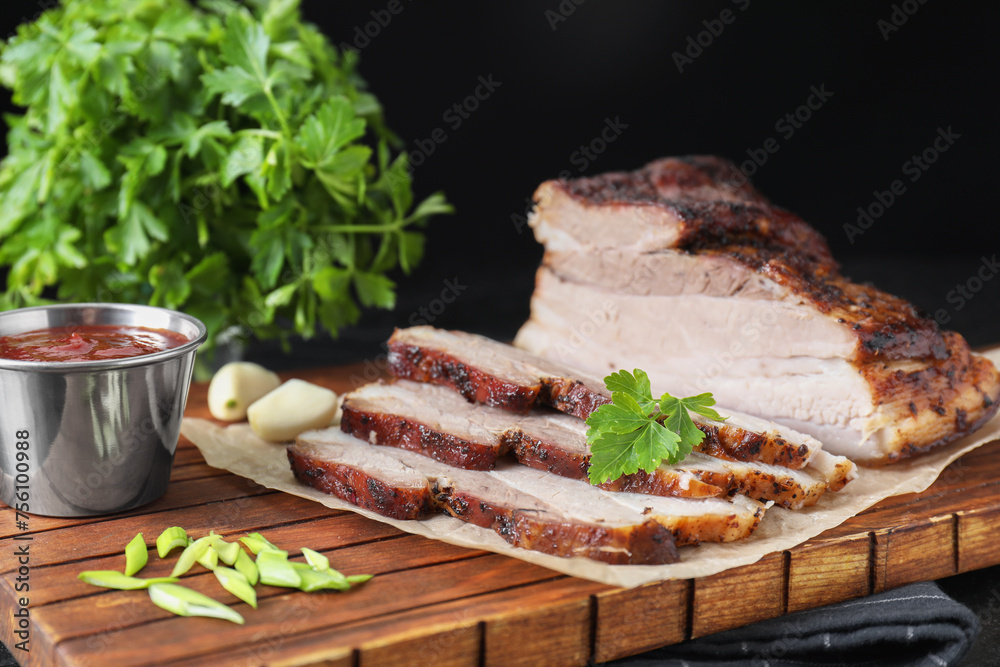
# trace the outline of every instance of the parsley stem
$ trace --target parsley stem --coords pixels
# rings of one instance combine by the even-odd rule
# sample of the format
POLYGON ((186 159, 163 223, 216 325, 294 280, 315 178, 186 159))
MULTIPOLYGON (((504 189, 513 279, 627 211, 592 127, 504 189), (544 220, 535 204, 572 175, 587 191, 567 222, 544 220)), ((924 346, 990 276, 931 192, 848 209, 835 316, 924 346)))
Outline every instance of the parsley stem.
POLYGON ((377 233, 397 230, 402 226, 397 222, 393 223, 379 224, 351 224, 329 225, 324 225, 319 228, 325 231, 336 232, 346 232, 377 233))
POLYGON ((261 128, 249 128, 247 129, 239 130, 237 134, 251 136, 259 136, 276 140, 281 139, 285 136, 281 133, 273 130, 269 130, 261 128))
POLYGON ((282 128, 282 134, 290 139, 292 138, 292 133, 287 121, 271 90, 270 85, 265 85, 263 88, 265 94, 273 110, 278 121, 282 128))

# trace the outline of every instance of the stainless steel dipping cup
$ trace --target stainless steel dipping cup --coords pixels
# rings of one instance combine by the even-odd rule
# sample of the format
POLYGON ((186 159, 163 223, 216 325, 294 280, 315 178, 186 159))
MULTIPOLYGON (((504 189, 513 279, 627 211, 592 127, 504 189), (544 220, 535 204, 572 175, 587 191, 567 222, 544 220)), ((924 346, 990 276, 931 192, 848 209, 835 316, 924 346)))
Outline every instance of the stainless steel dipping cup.
POLYGON ((166 492, 197 350, 206 338, 206 328, 199 320, 179 312, 149 306, 93 303, 43 306, 0 313, 0 337, 46 328, 97 325, 127 325, 170 330, 189 338, 179 347, 156 353, 120 359, 71 362, 53 362, 0 359, 0 499, 9 506, 33 514, 63 517, 98 515, 126 511, 155 500, 166 492))

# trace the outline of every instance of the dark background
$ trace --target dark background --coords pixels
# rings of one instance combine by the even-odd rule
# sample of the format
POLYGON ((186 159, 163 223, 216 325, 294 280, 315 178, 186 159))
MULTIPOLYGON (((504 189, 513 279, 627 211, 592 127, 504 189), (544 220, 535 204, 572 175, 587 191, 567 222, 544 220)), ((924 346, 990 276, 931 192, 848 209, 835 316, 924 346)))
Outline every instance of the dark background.
MULTIPOLYGON (((418 310, 435 304, 432 324, 511 338, 525 317, 541 248, 526 227, 515 224, 535 187, 546 178, 634 168, 660 156, 710 152, 741 162, 766 155, 764 165, 747 162, 757 187, 776 203, 801 215, 825 234, 848 275, 909 298, 978 345, 1000 342, 1000 282, 987 267, 972 299, 959 299, 953 290, 974 277, 999 248, 993 190, 997 162, 995 5, 909 0, 905 2, 765 3, 755 0, 688 3, 551 0, 497 3, 421 2, 404 0, 344 3, 304 0, 303 13, 335 42, 360 46, 362 73, 385 106, 390 126, 404 138, 416 164, 414 179, 418 197, 443 188, 458 213, 431 223, 425 262, 411 278, 401 277, 396 312, 370 312, 336 343, 325 340, 297 348, 297 355, 281 359, 272 345, 256 346, 250 352, 283 367, 370 357, 394 325, 430 319, 418 310), (898 178, 907 189, 852 243, 843 229, 898 178), (930 147, 940 131, 950 128, 958 137, 914 183, 903 164, 930 147), (448 111, 476 92, 480 76, 500 84, 466 119, 448 111), (798 129, 781 121, 807 102, 813 88, 833 93, 798 129), (579 150, 599 137, 611 119, 621 132, 589 160, 579 150), (442 310, 436 300, 448 280, 462 288, 455 302, 442 310), (702 46, 679 72, 674 58, 700 37, 702 46), (773 155, 761 150, 769 138, 778 144, 773 155), (448 137, 439 143, 429 139, 438 128, 448 137), (717 21, 726 9, 730 24, 717 21)), ((0 8, 3 34, 39 11, 38 1, 6 0, 0 8)))

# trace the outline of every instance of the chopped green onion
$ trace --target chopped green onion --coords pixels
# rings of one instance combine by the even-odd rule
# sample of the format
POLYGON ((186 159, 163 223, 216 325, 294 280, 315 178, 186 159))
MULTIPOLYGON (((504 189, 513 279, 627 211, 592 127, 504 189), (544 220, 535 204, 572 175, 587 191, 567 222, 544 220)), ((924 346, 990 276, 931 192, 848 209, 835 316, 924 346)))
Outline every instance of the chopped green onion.
POLYGON ((185 547, 189 545, 190 541, 184 529, 175 526, 166 529, 159 535, 156 541, 158 555, 161 559, 166 557, 175 547, 185 547))
POLYGON ((303 555, 308 563, 314 570, 319 571, 330 569, 329 561, 327 557, 311 549, 305 547, 301 549, 303 555))
POLYGON ((257 554, 256 565, 259 571, 259 579, 260 583, 277 586, 296 588, 301 584, 301 576, 287 559, 286 552, 271 550, 264 550, 257 554))
POLYGON ((238 542, 227 542, 220 536, 216 536, 212 543, 212 547, 218 555, 218 559, 227 565, 233 566, 238 557, 238 555, 242 550, 238 542))
POLYGON ((217 567, 219 560, 218 554, 210 542, 208 547, 202 556, 197 559, 197 562, 207 569, 213 570, 217 567))
POLYGON ((363 583, 373 578, 374 575, 368 574, 363 574, 359 575, 349 575, 345 577, 350 584, 363 583))
POLYGON ((232 608, 194 590, 177 584, 167 583, 159 583, 149 586, 149 597, 154 604, 168 611, 181 616, 198 616, 218 618, 231 621, 238 624, 244 624, 244 618, 232 608))
POLYGON ((344 575, 335 570, 329 569, 318 571, 305 564, 300 564, 306 567, 296 569, 301 579, 298 589, 307 592, 311 592, 328 589, 344 591, 350 589, 350 585, 344 575))
POLYGON ((210 537, 206 536, 198 539, 187 546, 181 554, 170 576, 175 577, 179 576, 185 573, 197 562, 202 558, 210 546, 210 537))
POLYGON ((282 550, 270 542, 259 533, 253 533, 239 539, 244 544, 256 555, 266 550, 282 552, 287 556, 287 551, 282 550))
POLYGON ((82 571, 77 578, 91 585, 121 590, 136 590, 146 588, 152 584, 161 583, 169 583, 177 581, 177 578, 165 577, 144 579, 125 575, 113 570, 82 571))
POLYGON ((243 574, 251 585, 255 585, 258 583, 259 573, 257 566, 248 554, 244 551, 241 548, 234 564, 235 569, 243 574))
POLYGON ((125 548, 126 563, 124 575, 131 576, 142 570, 148 561, 148 550, 144 541, 141 531, 133 538, 125 548))
POLYGON ((256 593, 253 587, 242 573, 236 570, 223 566, 219 566, 214 571, 215 576, 223 587, 228 591, 254 608, 257 608, 256 593))

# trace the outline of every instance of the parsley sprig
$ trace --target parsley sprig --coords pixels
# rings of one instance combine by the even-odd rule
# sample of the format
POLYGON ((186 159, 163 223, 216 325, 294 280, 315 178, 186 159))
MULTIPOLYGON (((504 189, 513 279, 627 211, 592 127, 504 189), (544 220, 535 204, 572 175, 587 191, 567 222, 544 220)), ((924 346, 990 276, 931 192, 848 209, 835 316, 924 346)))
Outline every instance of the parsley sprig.
POLYGON ((672 464, 683 460, 704 437, 704 433, 697 428, 690 416, 689 411, 720 421, 725 419, 711 407, 716 403, 710 392, 679 399, 665 392, 658 401, 653 398, 648 374, 636 368, 632 374, 624 369, 605 378, 606 387, 612 394, 612 402, 597 409, 585 420, 588 426, 587 439, 591 452, 589 475, 590 482, 595 485, 643 470, 652 473, 664 460, 672 464))

